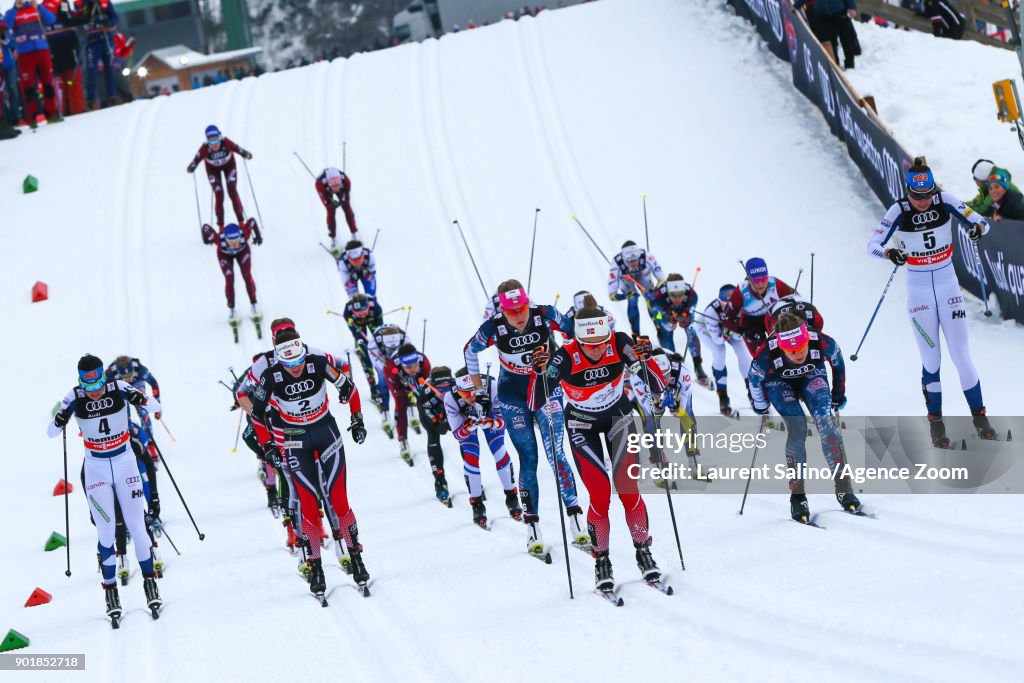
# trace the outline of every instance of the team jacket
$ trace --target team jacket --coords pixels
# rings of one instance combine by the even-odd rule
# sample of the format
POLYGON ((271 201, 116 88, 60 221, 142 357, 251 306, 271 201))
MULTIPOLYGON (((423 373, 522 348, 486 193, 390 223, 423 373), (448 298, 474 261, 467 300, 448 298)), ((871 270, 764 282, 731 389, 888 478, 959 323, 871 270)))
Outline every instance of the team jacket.
POLYGON ((421 364, 419 372, 411 376, 405 373, 397 364, 394 356, 389 357, 384 365, 383 370, 386 382, 393 397, 398 401, 404 401, 408 393, 419 394, 421 381, 429 381, 431 365, 425 354, 419 353, 421 364))
POLYGON ((750 391, 754 402, 754 407, 760 410, 768 407, 769 403, 764 393, 764 385, 770 381, 782 381, 794 383, 817 377, 828 379, 828 373, 825 367, 826 362, 832 366, 833 381, 832 386, 833 395, 845 394, 845 367, 842 353, 837 343, 829 335, 813 330, 808 330, 811 339, 808 354, 804 363, 798 366, 787 358, 778 346, 778 341, 774 332, 768 339, 755 356, 751 365, 748 378, 750 391))
POLYGON ((234 162, 234 153, 245 155, 247 151, 228 138, 223 136, 219 149, 215 151, 211 150, 208 143, 203 143, 194 157, 191 164, 192 168, 197 167, 200 161, 204 161, 208 171, 211 171, 222 168, 234 162))
POLYGON ((538 383, 532 365, 532 352, 540 345, 550 346, 553 330, 571 337, 573 328, 572 321, 552 306, 530 306, 530 317, 524 330, 520 331, 508 324, 503 313, 496 314, 482 324, 475 335, 465 344, 464 351, 467 370, 471 373, 480 373, 479 353, 492 345, 496 347, 500 364, 499 387, 523 393, 531 410, 536 410, 559 392, 557 388, 551 388, 551 397, 545 396, 542 382, 538 383))
POLYGON ((351 181, 347 174, 341 171, 342 185, 340 192, 334 192, 330 187, 326 179, 326 168, 315 180, 315 188, 321 201, 325 207, 333 206, 336 199, 339 206, 347 206, 350 200, 351 181))
POLYGON ((338 260, 338 267, 343 283, 348 286, 354 286, 361 280, 371 280, 375 279, 376 273, 376 266, 375 257, 371 249, 364 247, 365 258, 361 266, 355 267, 346 260, 343 254, 338 260))
POLYGON ((631 269, 625 262, 620 253, 614 257, 613 264, 609 274, 608 295, 615 302, 635 295, 639 293, 634 280, 640 284, 645 290, 655 287, 657 283, 663 279, 663 272, 655 257, 643 252, 637 268, 631 269))
POLYGON ((406 336, 404 331, 384 333, 384 328, 380 327, 373 332, 368 341, 368 351, 375 370, 378 374, 383 372, 385 364, 405 342, 406 336))
POLYGON ((649 357, 643 364, 636 357, 630 337, 622 332, 614 332, 614 343, 606 346, 603 356, 597 361, 592 361, 584 355, 575 339, 567 341, 551 358, 547 371, 548 379, 561 385, 569 409, 590 413, 602 413, 613 409, 620 414, 626 414, 630 409, 631 402, 625 396, 627 370, 635 374, 646 385, 647 377, 654 386, 647 387, 648 391, 661 392, 665 387, 665 379, 656 363, 649 357))
MULTIPOLYGON (((94 400, 90 399, 81 387, 75 386, 63 399, 59 411, 75 417, 83 438, 87 454, 94 457, 107 458, 121 455, 129 448, 130 432, 130 421, 128 396, 139 391, 125 382, 118 380, 106 382, 101 398, 94 400)), ((139 406, 147 411, 159 412, 162 408, 156 399, 149 397, 139 406)), ((52 438, 60 435, 63 429, 51 420, 46 434, 52 438)))
POLYGON ((899 249, 907 254, 906 268, 911 271, 927 272, 938 270, 950 264, 953 251, 952 214, 969 223, 981 225, 983 235, 988 233, 990 226, 983 218, 954 196, 946 192, 940 192, 931 198, 931 204, 926 211, 917 212, 905 196, 890 207, 869 240, 867 249, 869 256, 879 259, 885 259, 886 244, 899 249))
POLYGON ((794 295, 796 291, 783 281, 769 275, 768 287, 760 298, 755 294, 747 280, 734 290, 725 306, 721 307, 720 322, 727 329, 743 334, 750 331, 757 332, 765 332, 765 316, 769 313, 771 306, 783 297, 794 295))
POLYGON ((338 389, 340 401, 348 403, 352 414, 361 412, 360 398, 357 389, 344 372, 344 368, 329 356, 313 352, 307 347, 306 359, 301 374, 295 378, 279 362, 274 362, 262 373, 259 383, 253 390, 254 397, 266 404, 266 423, 271 427, 275 440, 280 443, 289 429, 304 429, 326 418, 330 418, 327 384, 332 384, 338 389))
POLYGON ((242 253, 249 249, 249 241, 251 237, 260 237, 260 232, 258 226, 254 220, 251 219, 240 226, 242 237, 238 247, 231 247, 222 230, 218 232, 213 229, 211 225, 205 224, 202 227, 203 240, 205 244, 217 243, 218 256, 234 256, 242 253))
POLYGON ((343 310, 343 316, 355 340, 362 345, 366 345, 374 330, 383 325, 383 309, 374 297, 370 297, 370 311, 365 317, 359 318, 353 314, 351 300, 343 310))
POLYGON ((34 6, 30 4, 20 7, 12 7, 3 16, 3 22, 8 27, 13 40, 15 51, 19 55, 45 50, 49 50, 44 28, 54 24, 56 19, 53 13, 44 6, 34 6))
MULTIPOLYGON (((129 383, 133 388, 144 393, 146 384, 151 387, 154 398, 159 399, 160 393, 158 382, 149 370, 136 358, 132 358, 130 362, 131 373, 134 375, 135 379, 129 383)), ((105 377, 109 383, 118 379, 118 375, 115 363, 111 363, 105 370, 105 377)))
POLYGON ((698 296, 695 290, 687 284, 687 294, 678 306, 669 298, 665 282, 658 286, 647 290, 645 296, 648 301, 653 320, 662 328, 674 330, 677 326, 686 327, 692 322, 694 310, 698 302, 698 296))
POLYGON ((491 410, 486 415, 478 402, 468 403, 455 390, 445 393, 444 398, 444 406, 447 417, 447 421, 453 435, 460 444, 470 437, 480 423, 487 419, 491 420, 490 429, 500 431, 505 428, 497 395, 497 383, 492 380, 490 384, 491 410))

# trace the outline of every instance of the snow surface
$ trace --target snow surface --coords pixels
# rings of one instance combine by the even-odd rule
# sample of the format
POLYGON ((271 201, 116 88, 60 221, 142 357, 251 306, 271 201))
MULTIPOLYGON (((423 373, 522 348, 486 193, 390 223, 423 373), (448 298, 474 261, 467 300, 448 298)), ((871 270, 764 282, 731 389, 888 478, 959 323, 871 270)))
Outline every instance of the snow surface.
MULTIPOLYGON (((453 442, 444 441, 457 506, 449 511, 434 503, 423 440, 413 436, 417 467, 407 468, 368 414, 371 435, 363 447, 348 445, 349 488, 375 596, 362 600, 337 568, 327 570, 332 605, 321 610, 297 576, 244 445, 230 454, 238 417, 218 380, 266 346, 244 327, 242 344, 231 344, 215 254, 200 242, 187 165, 211 121, 256 154, 249 166, 261 203, 267 242, 253 255, 261 302, 268 318, 289 314, 309 342, 341 352, 352 343, 338 320, 323 313, 345 304, 337 273, 316 242, 324 237, 322 210, 294 149, 315 169, 339 161, 344 140, 361 230, 381 229, 377 253, 384 308, 412 304, 411 336, 418 340, 428 317, 427 352, 435 363, 459 364, 461 347, 477 326, 485 299, 451 222, 461 220, 489 290, 506 277, 526 278, 533 208, 542 207, 532 293, 541 302, 587 287, 602 296, 608 268, 571 222, 577 214, 608 253, 627 238, 642 239, 641 195, 648 194, 653 251, 670 271, 702 272, 697 288, 706 293, 740 277, 736 259, 760 254, 787 281, 816 253, 815 295, 832 333, 849 354, 855 347, 890 269, 864 257, 864 244, 882 211, 838 144, 744 22, 713 0, 608 0, 413 45, 96 112, 3 144, 0 173, 6 267, 0 270, 9 353, 5 426, 22 426, 5 459, 0 630, 13 627, 31 638, 33 653, 87 652, 87 680, 169 681, 282 677, 304 680, 654 680, 670 676, 731 680, 819 680, 834 674, 868 680, 1010 680, 1023 664, 1017 634, 1024 581, 1024 553, 1015 497, 870 496, 884 516, 868 521, 831 513, 824 533, 787 522, 786 496, 755 496, 739 518, 737 495, 675 498, 688 570, 678 570, 666 505, 648 497, 655 556, 678 593, 668 598, 640 585, 617 501, 613 502, 612 558, 627 606, 613 609, 590 593, 593 560, 570 548, 577 598, 569 601, 550 470, 540 466, 542 525, 556 561, 549 567, 523 554, 525 531, 489 503, 495 529, 486 534, 472 526, 453 442), (70 498, 73 577, 64 578, 64 554, 41 551, 49 532, 63 529, 63 503, 49 494, 61 473, 60 444, 43 436, 50 409, 75 380, 74 362, 84 352, 137 355, 158 375, 174 444, 161 432, 157 437, 207 540, 199 543, 165 475, 161 481, 165 522, 183 555, 164 547, 166 613, 154 623, 145 615, 139 578, 121 592, 128 618, 117 633, 106 626, 95 563, 95 535, 78 491, 70 498), (28 289, 37 278, 50 284, 51 301, 29 305, 28 289), (20 607, 36 585, 54 594, 52 605, 20 607), (40 192, 22 197, 19 182, 29 171, 40 178, 40 192)), ((849 414, 920 414, 919 363, 902 309, 902 281, 894 287, 849 378, 849 414)), ((971 309, 973 349, 992 414, 1016 413, 1020 332, 982 318, 971 309)), ((714 395, 697 389, 697 413, 715 413, 714 395)), ((77 483, 81 446, 69 443, 71 479, 77 483)), ((835 508, 831 496, 811 496, 812 510, 835 508)), ((958 391, 950 391, 948 413, 966 412, 958 391)), ((497 479, 484 465, 484 486, 497 491, 497 479)))

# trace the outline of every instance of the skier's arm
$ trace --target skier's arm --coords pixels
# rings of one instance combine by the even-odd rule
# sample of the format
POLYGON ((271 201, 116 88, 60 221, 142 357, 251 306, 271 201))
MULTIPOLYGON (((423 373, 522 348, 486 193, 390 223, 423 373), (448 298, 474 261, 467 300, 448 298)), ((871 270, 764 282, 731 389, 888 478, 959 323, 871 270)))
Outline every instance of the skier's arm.
POLYGON ((475 387, 479 389, 482 385, 480 373, 479 353, 494 344, 494 324, 492 320, 486 320, 481 324, 476 333, 464 346, 464 355, 466 367, 469 372, 475 387))
POLYGON ((840 396, 845 398, 845 362, 840 348, 833 338, 823 333, 821 335, 822 350, 827 360, 832 368, 832 393, 833 397, 840 396))
POLYGON ((893 234, 900 226, 902 212, 898 202, 890 207, 869 240, 867 248, 867 252, 870 257, 882 260, 886 259, 885 252, 885 245, 893 234))
POLYGON ((192 173, 198 167, 199 163, 205 159, 205 155, 206 145, 204 144, 199 147, 199 149, 191 162, 187 168, 188 173, 192 173))
POLYGON ((116 380, 116 386, 123 394, 128 403, 135 406, 141 420, 147 412, 161 412, 161 406, 158 400, 154 397, 147 397, 144 393, 139 391, 129 384, 121 380, 116 380))
POLYGON ((251 159, 253 155, 230 139, 225 137, 223 140, 224 146, 230 151, 238 154, 247 159, 251 159))
POLYGON ((664 391, 667 383, 661 369, 650 355, 642 361, 637 356, 632 343, 625 333, 619 332, 615 334, 615 342, 619 347, 619 352, 630 371, 640 379, 649 392, 655 392, 660 393, 664 391))
POLYGON ((354 384, 348 377, 340 366, 337 361, 332 362, 327 362, 325 366, 325 373, 328 380, 332 382, 339 391, 339 400, 348 404, 352 414, 361 413, 361 403, 358 391, 354 384))
POLYGON ((573 320, 566 315, 560 312, 553 305, 543 305, 541 308, 544 318, 550 322, 553 330, 561 333, 569 337, 574 336, 574 327, 573 320))
POLYGON ((76 395, 74 390, 71 390, 62 400, 57 412, 51 420, 47 429, 47 434, 49 438, 53 438, 61 434, 73 414, 76 407, 76 395), (58 416, 63 416, 61 419, 62 423, 58 425, 58 416))
POLYGON ((144 382, 145 382, 151 386, 153 397, 159 399, 160 393, 158 382, 146 366, 138 362, 139 373, 144 382))
POLYGON ((617 265, 613 264, 609 272, 608 295, 612 301, 621 301, 629 297, 622 292, 622 275, 617 265))
POLYGON ((962 220, 972 224, 981 226, 981 235, 987 235, 990 229, 989 223, 980 215, 956 197, 946 192, 941 192, 941 198, 948 209, 962 220))
POLYGON ((453 435, 460 443, 468 437, 471 430, 466 429, 466 418, 459 409, 452 392, 448 392, 444 397, 443 402, 449 426, 453 435))
POLYGON ((764 394, 763 385, 770 370, 770 356, 764 350, 765 346, 755 357, 751 364, 748 376, 750 390, 754 409, 760 411, 767 411, 769 407, 769 403, 764 394))
POLYGON ((656 258, 652 255, 648 255, 647 259, 650 276, 650 280, 652 284, 661 282, 664 278, 663 270, 656 258))

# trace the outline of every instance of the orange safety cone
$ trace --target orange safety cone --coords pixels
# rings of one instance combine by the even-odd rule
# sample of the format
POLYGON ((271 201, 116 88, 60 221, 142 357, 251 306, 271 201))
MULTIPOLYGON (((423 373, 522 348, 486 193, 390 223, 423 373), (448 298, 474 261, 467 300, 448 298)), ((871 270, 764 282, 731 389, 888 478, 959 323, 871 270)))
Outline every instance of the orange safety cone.
POLYGON ((24 607, 29 607, 36 606, 48 603, 52 601, 52 595, 38 587, 36 587, 26 602, 24 607))
POLYGON ((55 486, 53 492, 53 496, 58 496, 65 495, 65 493, 71 493, 73 490, 73 485, 63 479, 60 479, 55 486))

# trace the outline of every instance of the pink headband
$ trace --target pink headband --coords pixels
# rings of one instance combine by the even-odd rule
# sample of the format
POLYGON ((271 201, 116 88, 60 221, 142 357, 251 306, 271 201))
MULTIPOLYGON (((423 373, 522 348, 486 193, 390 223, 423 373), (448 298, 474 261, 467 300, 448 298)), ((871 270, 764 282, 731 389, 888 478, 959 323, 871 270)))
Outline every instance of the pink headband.
POLYGON ((809 344, 810 338, 807 328, 804 323, 798 328, 784 332, 779 332, 777 336, 780 348, 789 351, 799 351, 805 348, 809 344))
POLYGON ((507 292, 499 293, 499 307, 504 311, 518 309, 529 305, 530 301, 527 295, 523 289, 517 288, 507 292))

